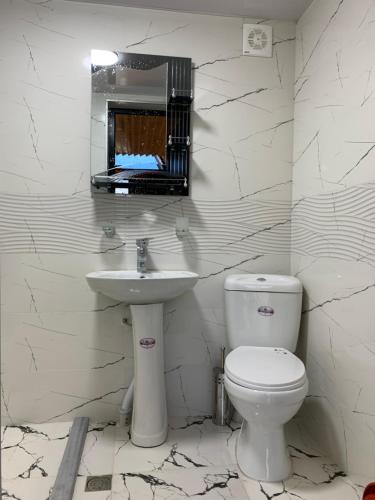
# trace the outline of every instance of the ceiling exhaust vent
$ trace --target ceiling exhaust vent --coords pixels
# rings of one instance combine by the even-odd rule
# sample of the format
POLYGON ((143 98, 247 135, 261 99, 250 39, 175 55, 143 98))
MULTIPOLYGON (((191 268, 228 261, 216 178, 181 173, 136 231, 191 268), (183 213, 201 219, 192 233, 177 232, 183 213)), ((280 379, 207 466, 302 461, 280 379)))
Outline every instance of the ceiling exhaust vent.
POLYGON ((248 55, 262 57, 272 57, 272 26, 255 24, 243 24, 243 55, 248 55))

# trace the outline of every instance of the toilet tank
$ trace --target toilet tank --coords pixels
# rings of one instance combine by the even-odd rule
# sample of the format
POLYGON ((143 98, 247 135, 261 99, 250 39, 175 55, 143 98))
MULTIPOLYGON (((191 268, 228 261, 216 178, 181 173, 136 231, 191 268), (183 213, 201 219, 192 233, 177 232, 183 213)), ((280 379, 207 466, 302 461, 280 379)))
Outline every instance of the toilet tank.
POLYGON ((227 329, 229 345, 232 349, 242 346, 282 347, 294 353, 297 344, 300 322, 302 299, 302 284, 297 278, 290 276, 263 274, 241 274, 228 276, 225 280, 225 308, 227 329))

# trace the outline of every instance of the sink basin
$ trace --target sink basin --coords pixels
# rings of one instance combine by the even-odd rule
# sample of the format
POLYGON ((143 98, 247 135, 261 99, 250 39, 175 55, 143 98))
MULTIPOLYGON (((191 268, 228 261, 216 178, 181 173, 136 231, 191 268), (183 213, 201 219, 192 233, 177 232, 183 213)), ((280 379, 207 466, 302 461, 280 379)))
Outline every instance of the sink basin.
POLYGON ((199 276, 195 273, 184 271, 170 271, 139 273, 135 271, 100 271, 90 273, 86 275, 87 280, 92 290, 99 292, 116 300, 122 301, 127 304, 152 304, 164 302, 174 298, 193 288, 197 281, 199 276))
POLYGON ((91 289, 117 300, 130 305, 134 350, 134 391, 131 430, 131 440, 134 445, 142 447, 152 447, 160 445, 166 440, 168 427, 164 367, 163 310, 163 302, 174 298, 194 287, 200 277, 195 273, 183 271, 170 271, 139 273, 135 271, 101 271, 87 274, 86 278, 91 289))

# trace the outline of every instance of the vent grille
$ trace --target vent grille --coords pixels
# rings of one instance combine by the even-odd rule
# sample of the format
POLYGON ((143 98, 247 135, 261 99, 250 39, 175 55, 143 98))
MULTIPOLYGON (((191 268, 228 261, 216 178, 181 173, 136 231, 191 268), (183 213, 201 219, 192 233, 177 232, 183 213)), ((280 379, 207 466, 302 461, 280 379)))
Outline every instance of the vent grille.
POLYGON ((272 27, 267 25, 247 24, 243 24, 243 54, 248 55, 264 57, 272 57, 272 27))

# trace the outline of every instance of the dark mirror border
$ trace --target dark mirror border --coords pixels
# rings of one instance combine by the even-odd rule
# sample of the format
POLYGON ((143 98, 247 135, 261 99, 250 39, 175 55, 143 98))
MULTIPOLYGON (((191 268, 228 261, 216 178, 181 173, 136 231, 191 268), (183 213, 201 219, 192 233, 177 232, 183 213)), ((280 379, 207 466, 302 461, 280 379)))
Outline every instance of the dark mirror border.
MULTIPOLYGON (((91 175, 92 192, 104 192, 118 194, 168 195, 189 196, 189 172, 191 137, 190 130, 190 121, 191 103, 193 98, 192 79, 192 63, 190 58, 185 58, 155 55, 116 52, 119 59, 116 65, 136 69, 151 69, 161 65, 167 63, 167 96, 166 115, 167 119, 166 170, 136 174, 125 181, 121 180, 111 181, 105 170, 102 174, 91 175)), ((104 67, 92 65, 92 74, 104 67)))

